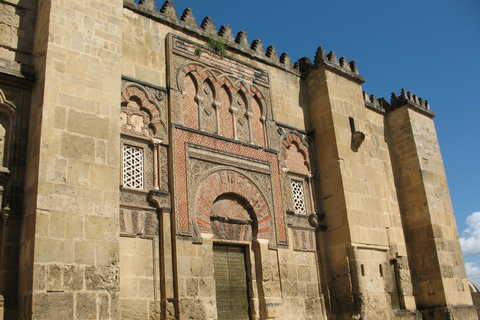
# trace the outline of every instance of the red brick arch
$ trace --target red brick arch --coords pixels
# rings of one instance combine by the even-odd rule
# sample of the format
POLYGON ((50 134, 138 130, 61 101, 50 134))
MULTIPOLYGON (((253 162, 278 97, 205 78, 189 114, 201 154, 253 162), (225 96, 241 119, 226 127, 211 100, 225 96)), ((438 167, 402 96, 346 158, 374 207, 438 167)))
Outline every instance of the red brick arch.
POLYGON ((146 109, 150 116, 150 123, 154 129, 154 134, 156 135, 161 132, 164 132, 165 125, 161 119, 160 109, 148 96, 144 89, 137 85, 133 84, 128 84, 122 91, 122 103, 128 103, 132 98, 135 99, 140 103, 140 107, 146 109))
POLYGON ((256 220, 256 228, 255 232, 257 238, 270 239, 270 212, 269 207, 262 193, 256 185, 248 178, 241 173, 230 170, 220 170, 212 173, 203 180, 198 187, 195 202, 195 220, 200 233, 213 233, 210 220, 212 206, 215 201, 220 195, 229 194, 233 194, 247 202, 255 214, 256 220))
POLYGON ((303 155, 304 159, 304 163, 306 167, 307 167, 309 171, 311 170, 311 166, 310 162, 309 151, 308 147, 304 144, 302 140, 297 134, 291 133, 282 141, 280 155, 283 159, 285 161, 287 157, 288 153, 288 149, 293 145, 296 145, 300 153, 303 155))

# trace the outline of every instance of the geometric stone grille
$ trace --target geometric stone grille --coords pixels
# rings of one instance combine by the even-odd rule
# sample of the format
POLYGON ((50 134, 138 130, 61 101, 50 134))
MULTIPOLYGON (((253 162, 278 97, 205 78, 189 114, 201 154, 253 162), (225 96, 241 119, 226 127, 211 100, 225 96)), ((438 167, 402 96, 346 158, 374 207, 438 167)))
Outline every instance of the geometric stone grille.
POLYGON ((123 153, 123 186, 126 187, 139 189, 143 189, 143 149, 135 147, 128 146, 124 146, 123 153))
POLYGON ((294 210, 295 214, 306 214, 305 203, 305 198, 304 193, 303 182, 299 181, 291 180, 292 192, 293 201, 294 205, 294 210))

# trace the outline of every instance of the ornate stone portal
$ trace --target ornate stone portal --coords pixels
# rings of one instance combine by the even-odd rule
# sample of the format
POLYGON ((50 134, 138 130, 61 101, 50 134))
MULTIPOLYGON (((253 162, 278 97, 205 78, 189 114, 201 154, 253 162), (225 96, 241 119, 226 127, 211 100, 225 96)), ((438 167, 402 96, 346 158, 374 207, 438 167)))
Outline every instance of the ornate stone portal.
POLYGON ((363 77, 359 75, 356 63, 319 47, 313 60, 304 57, 293 65, 288 55, 256 39, 250 42, 244 31, 234 36, 230 25, 216 28, 210 16, 197 23, 191 8, 178 15, 171 0, 157 8, 154 0, 94 1, 0 1, 0 214, 0 319, 364 319, 478 319, 470 296, 446 179, 429 103, 404 90, 389 101, 362 92, 363 77))

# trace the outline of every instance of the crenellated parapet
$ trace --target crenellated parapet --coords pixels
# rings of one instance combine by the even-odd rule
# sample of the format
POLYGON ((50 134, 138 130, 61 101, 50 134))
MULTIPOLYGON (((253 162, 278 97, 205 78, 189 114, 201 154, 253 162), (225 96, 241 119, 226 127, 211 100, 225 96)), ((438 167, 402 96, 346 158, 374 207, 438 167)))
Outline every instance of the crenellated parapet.
POLYGON ((383 113, 387 113, 392 111, 403 106, 407 105, 418 111, 423 114, 432 118, 436 116, 435 112, 431 111, 428 101, 418 97, 417 95, 414 95, 410 92, 406 92, 406 90, 402 88, 399 96, 394 91, 391 95, 391 99, 389 103, 386 98, 376 98, 373 94, 369 96, 367 92, 363 91, 365 106, 376 111, 383 113))
POLYGON ((348 62, 347 57, 342 57, 339 59, 334 51, 330 51, 327 55, 322 46, 319 46, 317 50, 314 61, 313 63, 308 57, 301 58, 295 65, 295 68, 298 68, 303 76, 306 77, 312 71, 322 66, 325 66, 336 72, 343 74, 347 76, 353 80, 359 83, 365 82, 365 78, 359 75, 357 66, 355 61, 348 62))
POLYGON ((180 29, 200 38, 219 40, 223 42, 228 50, 254 58, 266 63, 280 68, 295 74, 300 75, 299 70, 294 67, 287 53, 282 53, 280 57, 273 46, 268 46, 266 52, 260 39, 255 39, 249 44, 247 34, 243 31, 238 32, 235 38, 230 25, 222 25, 217 33, 212 17, 205 17, 199 26, 196 19, 193 15, 193 10, 189 8, 185 9, 179 19, 172 1, 166 1, 159 10, 155 4, 155 0, 139 0, 137 4, 134 0, 124 0, 124 7, 128 8, 137 13, 150 17, 154 20, 165 23, 177 29, 180 29))

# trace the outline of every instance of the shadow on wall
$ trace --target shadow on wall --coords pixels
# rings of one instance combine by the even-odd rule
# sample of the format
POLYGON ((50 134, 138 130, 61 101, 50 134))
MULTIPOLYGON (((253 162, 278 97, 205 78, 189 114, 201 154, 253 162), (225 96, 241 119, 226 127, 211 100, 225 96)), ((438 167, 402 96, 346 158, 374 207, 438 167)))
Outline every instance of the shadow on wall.
POLYGON ((16 319, 19 311, 18 294, 19 260, 21 226, 23 211, 23 187, 25 175, 26 150, 30 96, 33 83, 33 57, 34 35, 37 6, 37 0, 19 0, 15 1, 0 1, 0 137, 1 161, 0 166, 0 208, 1 212, 0 231, 0 319, 16 319))

